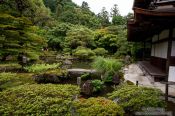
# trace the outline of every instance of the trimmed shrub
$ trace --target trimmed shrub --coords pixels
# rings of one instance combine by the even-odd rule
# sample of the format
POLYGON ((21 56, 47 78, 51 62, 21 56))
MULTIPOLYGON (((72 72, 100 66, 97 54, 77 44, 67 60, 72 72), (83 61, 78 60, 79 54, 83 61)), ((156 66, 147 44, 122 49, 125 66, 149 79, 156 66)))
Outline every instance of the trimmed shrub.
POLYGON ((32 73, 40 73, 46 71, 50 69, 56 69, 61 65, 59 63, 56 63, 52 64, 32 64, 34 65, 24 67, 25 70, 32 73))
POLYGON ((31 85, 24 85, 13 88, 0 92, 0 115, 38 115, 42 116, 49 115, 61 115, 59 116, 67 115, 71 115, 71 106, 73 98, 74 95, 79 94, 80 89, 76 86, 70 85, 54 85, 50 84, 40 85, 35 84, 31 85))
POLYGON ((91 59, 95 56, 95 53, 90 49, 82 47, 78 47, 75 51, 75 53, 73 55, 77 57, 82 60, 91 59))
POLYGON ((18 78, 15 76, 17 76, 16 73, 10 73, 2 72, 4 73, 0 73, 0 85, 1 85, 8 82, 13 80, 18 78))
POLYGON ((92 80, 93 90, 93 92, 97 92, 102 90, 104 86, 104 82, 100 80, 92 80))
POLYGON ((157 89, 144 87, 138 87, 134 85, 124 85, 126 84, 119 86, 115 91, 109 94, 109 98, 115 101, 121 106, 123 107, 126 112, 128 112, 139 111, 143 109, 141 108, 154 107, 163 107, 165 106, 164 101, 163 102, 160 98, 161 95, 163 95, 161 91, 157 89))
POLYGON ((74 101, 73 105, 75 108, 75 115, 84 116, 110 116, 108 115, 115 116, 123 116, 124 114, 124 112, 122 108, 118 105, 112 101, 104 98, 98 97, 100 98, 93 98, 85 99, 81 99, 77 101, 74 101))
POLYGON ((103 56, 107 54, 109 52, 103 48, 97 48, 93 50, 97 56, 103 56))

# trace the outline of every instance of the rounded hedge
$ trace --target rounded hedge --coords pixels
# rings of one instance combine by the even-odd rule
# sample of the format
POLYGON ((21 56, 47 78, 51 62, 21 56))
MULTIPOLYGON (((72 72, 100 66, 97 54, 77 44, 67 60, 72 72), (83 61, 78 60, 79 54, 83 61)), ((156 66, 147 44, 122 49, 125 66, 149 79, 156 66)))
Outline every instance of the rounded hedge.
POLYGON ((73 105, 75 110, 75 115, 82 116, 123 116, 124 114, 124 112, 122 108, 118 105, 112 101, 105 98, 99 97, 100 98, 96 98, 82 99, 77 100, 79 101, 74 101, 73 105))
POLYGON ((139 111, 143 109, 141 108, 156 107, 165 107, 165 104, 163 100, 159 98, 163 95, 162 92, 158 89, 151 88, 145 87, 138 87, 134 85, 120 85, 116 90, 109 94, 109 98, 113 100, 121 106, 122 106, 125 111, 128 112, 139 111))
POLYGON ((17 87, 5 90, 1 92, 0 93, 0 115, 38 115, 42 116, 43 115, 71 115, 71 104, 73 100, 73 96, 79 94, 79 89, 77 86, 69 85, 60 85, 46 84, 36 85, 38 84, 29 85, 25 84, 27 85, 22 85, 17 87))

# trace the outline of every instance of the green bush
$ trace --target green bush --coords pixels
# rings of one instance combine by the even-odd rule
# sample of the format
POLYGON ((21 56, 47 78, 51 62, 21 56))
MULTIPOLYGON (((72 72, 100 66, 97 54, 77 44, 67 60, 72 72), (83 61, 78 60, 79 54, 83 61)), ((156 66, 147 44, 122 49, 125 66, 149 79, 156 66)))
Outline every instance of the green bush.
POLYGON ((50 69, 56 69, 61 65, 59 63, 56 63, 52 64, 32 64, 34 65, 24 67, 25 70, 29 72, 36 73, 40 73, 44 71, 46 71, 50 69))
POLYGON ((109 52, 103 48, 97 48, 93 50, 97 56, 103 56, 107 54, 109 52))
POLYGON ((106 80, 111 80, 106 78, 111 78, 113 77, 115 73, 120 72, 118 71, 122 68, 123 64, 121 61, 114 59, 99 57, 97 57, 92 64, 92 67, 102 74, 104 76, 103 79, 106 80))
POLYGON ((104 98, 91 98, 87 99, 81 99, 77 101, 74 102, 75 111, 75 115, 84 116, 110 116, 108 115, 115 116, 123 116, 124 112, 122 108, 118 105, 112 101, 104 98))
POLYGON ((75 53, 73 55, 77 57, 82 60, 91 59, 95 56, 95 53, 90 49, 82 47, 78 47, 75 51, 75 53))
POLYGON ((24 85, 9 89, 0 92, 0 115, 10 115, 14 116, 19 115, 37 115, 41 116, 50 115, 61 115, 59 116, 67 115, 71 115, 71 106, 73 98, 74 95, 79 94, 79 89, 77 86, 69 85, 58 85, 48 84, 40 85, 34 84, 32 85, 24 85))
POLYGON ((16 73, 10 73, 2 72, 4 73, 0 73, 0 85, 1 85, 8 82, 9 81, 10 81, 17 78, 16 75, 16 73))
POLYGON ((81 79, 84 80, 86 80, 90 78, 90 76, 91 78, 90 73, 85 73, 81 75, 81 79))
POLYGON ((153 107, 164 107, 164 103, 160 98, 160 97, 162 94, 162 92, 160 90, 152 88, 142 87, 138 87, 134 85, 120 85, 115 91, 110 94, 109 93, 109 98, 117 102, 119 105, 123 107, 126 112, 131 111, 129 112, 138 111, 142 110, 142 108, 153 107))
POLYGON ((104 82, 100 80, 92 80, 93 90, 93 92, 97 92, 102 90, 104 86, 104 82))

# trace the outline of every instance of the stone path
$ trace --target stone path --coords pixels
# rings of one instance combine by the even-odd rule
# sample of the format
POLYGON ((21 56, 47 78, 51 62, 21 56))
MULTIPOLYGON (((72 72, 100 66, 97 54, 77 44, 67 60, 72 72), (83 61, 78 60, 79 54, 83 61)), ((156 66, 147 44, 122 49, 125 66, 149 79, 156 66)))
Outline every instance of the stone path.
MULTIPOLYGON (((152 78, 148 75, 144 75, 143 71, 141 70, 137 64, 130 64, 132 65, 128 65, 130 66, 124 69, 124 76, 125 80, 128 80, 136 84, 136 80, 137 81, 139 82, 139 86, 153 87, 156 88, 160 89, 164 94, 165 92, 165 84, 163 84, 159 82, 154 82, 153 78, 152 78)), ((175 85, 169 85, 169 95, 175 96, 175 85)))

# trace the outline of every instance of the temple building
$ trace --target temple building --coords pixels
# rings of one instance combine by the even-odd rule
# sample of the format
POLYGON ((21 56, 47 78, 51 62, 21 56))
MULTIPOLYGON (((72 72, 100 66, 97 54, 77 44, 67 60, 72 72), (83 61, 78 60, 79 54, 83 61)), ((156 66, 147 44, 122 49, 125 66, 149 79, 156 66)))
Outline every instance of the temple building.
POLYGON ((141 62, 139 62, 139 65, 156 80, 161 81, 175 81, 175 0, 135 0, 134 3, 133 7, 134 13, 134 18, 129 20, 128 21, 128 41, 135 42, 140 42, 144 47, 143 53, 143 57, 141 62))

